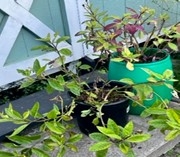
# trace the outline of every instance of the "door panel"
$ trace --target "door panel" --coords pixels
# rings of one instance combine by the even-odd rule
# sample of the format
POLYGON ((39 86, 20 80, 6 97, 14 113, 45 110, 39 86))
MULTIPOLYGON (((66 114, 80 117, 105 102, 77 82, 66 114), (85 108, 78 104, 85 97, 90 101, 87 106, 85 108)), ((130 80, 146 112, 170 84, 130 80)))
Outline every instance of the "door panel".
MULTIPOLYGON (((41 37, 45 37, 49 32, 52 36, 55 32, 59 32, 62 35, 67 35, 74 36, 76 30, 74 30, 69 33, 69 27, 67 22, 67 18, 69 19, 70 14, 66 15, 65 11, 70 12, 71 10, 66 10, 66 3, 69 0, 30 0, 26 1, 22 0, 7 0, 3 1, 0 1, 0 86, 5 85, 11 82, 16 81, 23 77, 17 73, 17 69, 24 69, 32 66, 34 60, 38 58, 43 64, 45 64, 44 59, 53 59, 57 57, 57 55, 55 52, 49 53, 43 53, 39 51, 31 51, 31 48, 40 44, 40 42, 34 39, 41 37)), ((82 47, 77 44, 77 45, 73 43, 75 48, 79 47, 79 54, 74 53, 74 56, 68 58, 66 62, 70 62, 83 56, 82 47)), ((60 47, 66 47, 72 50, 72 46, 66 42, 60 43, 60 47)), ((70 27, 75 27, 77 24, 79 29, 79 21, 75 23, 75 25, 70 27)), ((73 5, 72 10, 77 10, 77 6, 73 5)), ((69 6, 70 5, 73 1, 69 2, 69 6)), ((76 21, 78 19, 74 18, 76 21)))

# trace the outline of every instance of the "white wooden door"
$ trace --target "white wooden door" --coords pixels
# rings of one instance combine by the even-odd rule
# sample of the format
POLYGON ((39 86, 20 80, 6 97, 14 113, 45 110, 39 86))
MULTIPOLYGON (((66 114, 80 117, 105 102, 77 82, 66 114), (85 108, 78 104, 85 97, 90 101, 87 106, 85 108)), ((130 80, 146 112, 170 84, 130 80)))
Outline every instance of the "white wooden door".
MULTIPOLYGON (((44 65, 43 59, 53 59, 57 57, 57 53, 50 53, 42 54, 38 56, 10 64, 6 64, 6 61, 19 35, 23 28, 28 30, 38 37, 45 37, 49 33, 54 35, 55 32, 35 16, 29 11, 34 2, 39 0, 0 0, 0 12, 6 15, 7 19, 3 25, 3 28, 0 27, 0 86, 3 86, 14 81, 16 81, 22 78, 22 75, 18 74, 17 69, 24 69, 32 66, 33 62, 37 57, 44 65)), ((80 25, 78 13, 78 8, 77 4, 79 4, 81 0, 80 1, 76 0, 64 0, 65 7, 68 21, 71 39, 71 45, 65 42, 61 43, 60 47, 67 47, 74 50, 74 54, 72 57, 68 58, 67 62, 69 62, 80 58, 84 55, 82 49, 82 45, 76 42, 78 39, 73 36, 80 29, 80 25)), ((48 3, 52 3, 52 0, 49 0, 48 3)), ((58 1, 60 0, 53 0, 58 1)), ((58 21, 58 16, 57 19, 58 21)))

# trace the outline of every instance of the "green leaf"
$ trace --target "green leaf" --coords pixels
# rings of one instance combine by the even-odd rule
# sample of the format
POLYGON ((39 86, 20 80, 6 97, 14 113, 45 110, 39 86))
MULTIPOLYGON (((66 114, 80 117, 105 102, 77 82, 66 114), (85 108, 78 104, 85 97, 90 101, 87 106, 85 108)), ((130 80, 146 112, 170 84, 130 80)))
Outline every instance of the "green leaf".
POLYGON ((50 86, 56 90, 60 91, 64 91, 64 86, 61 84, 60 83, 57 79, 51 78, 47 80, 49 81, 48 82, 50 86))
POLYGON ((118 135, 116 135, 114 131, 108 128, 97 126, 97 128, 100 132, 109 137, 115 139, 121 140, 122 138, 118 135))
POLYGON ((40 67, 36 73, 37 77, 38 76, 42 75, 45 71, 46 67, 46 65, 41 67, 40 67))
POLYGON ((41 68, 39 60, 36 59, 33 64, 33 70, 36 74, 40 68, 41 68))
POLYGON ((23 118, 21 114, 17 111, 13 109, 12 104, 11 105, 10 103, 8 108, 5 108, 5 113, 10 117, 14 119, 17 119, 22 120, 23 118))
POLYGON ((47 116, 48 119, 55 119, 60 113, 60 112, 57 106, 55 105, 54 105, 52 110, 48 112, 46 116, 47 116))
POLYGON ((66 148, 65 147, 61 147, 57 154, 57 157, 63 157, 66 153, 66 148))
POLYGON ((154 82, 155 83, 159 81, 157 80, 153 77, 149 77, 147 80, 150 82, 154 82))
POLYGON ((167 120, 169 121, 167 121, 168 126, 169 126, 174 129, 178 129, 179 131, 180 127, 180 124, 176 122, 172 121, 167 120))
POLYGON ((49 155, 44 151, 40 149, 36 148, 32 148, 32 153, 36 155, 36 157, 50 157, 50 155, 49 155))
POLYGON ((36 46, 30 49, 33 51, 38 50, 40 50, 45 51, 49 49, 49 46, 47 45, 38 45, 40 46, 36 46))
POLYGON ((99 118, 97 117, 95 117, 92 122, 96 127, 99 123, 99 118))
POLYGON ((115 134, 119 135, 120 131, 120 129, 118 125, 111 119, 108 119, 107 126, 107 128, 112 130, 115 134))
POLYGON ((136 157, 136 156, 133 150, 132 149, 131 147, 126 155, 128 157, 136 157))
POLYGON ((164 83, 168 88, 173 90, 174 89, 173 85, 168 83, 164 83))
POLYGON ((129 152, 130 148, 130 144, 124 142, 119 144, 119 148, 123 154, 127 154, 129 152))
POLYGON ((19 147, 20 146, 16 144, 11 142, 12 143, 8 142, 10 143, 4 143, 3 146, 7 148, 14 149, 14 148, 18 149, 19 147))
POLYGON ((22 136, 18 135, 14 135, 16 136, 10 136, 7 138, 14 142, 18 144, 23 144, 21 145, 26 144, 30 144, 32 141, 29 137, 25 136, 20 135, 22 136))
POLYGON ((23 75, 24 76, 29 77, 31 74, 31 70, 29 69, 21 70, 23 69, 17 69, 17 72, 23 75))
POLYGON ((72 55, 72 51, 67 48, 62 48, 60 51, 60 53, 66 56, 71 56, 72 55))
MULTIPOLYGON (((72 120, 72 116, 68 115, 61 115, 62 120, 67 121, 68 121, 72 120)), ((71 112, 72 114, 72 111, 68 111, 71 112)))
POLYGON ((13 121, 12 120, 12 119, 7 118, 9 119, 0 119, 0 123, 9 122, 13 121))
POLYGON ((168 118, 172 121, 176 122, 176 123, 180 124, 180 116, 176 113, 174 109, 168 109, 166 113, 167 113, 168 118))
POLYGON ((26 128, 29 124, 25 124, 23 125, 22 125, 14 130, 12 134, 9 136, 14 136, 18 134, 26 128))
POLYGON ((151 70, 147 68, 142 68, 143 72, 144 71, 151 76, 158 79, 162 80, 163 79, 163 75, 162 75, 158 73, 154 72, 151 70))
POLYGON ((112 58, 111 61, 117 62, 121 62, 125 59, 118 57, 120 58, 112 58))
POLYGON ((135 84, 132 79, 128 78, 122 78, 124 79, 120 79, 120 83, 121 82, 131 85, 135 84))
POLYGON ((34 79, 29 77, 30 78, 28 78, 24 81, 22 83, 20 87, 20 89, 28 87, 34 83, 36 81, 34 79))
POLYGON ((12 153, 7 152, 3 151, 0 151, 0 156, 3 157, 14 157, 14 154, 12 153))
POLYGON ((92 67, 86 64, 84 64, 78 67, 82 70, 90 70, 91 68, 92 67))
POLYGON ((98 142, 103 141, 107 141, 108 139, 108 137, 101 133, 97 132, 89 134, 89 137, 93 140, 98 142))
POLYGON ((180 135, 180 130, 173 130, 169 132, 165 138, 165 140, 169 141, 174 139, 180 135))
POLYGON ((152 87, 146 84, 137 84, 139 85, 135 85, 134 87, 135 91, 136 89, 137 95, 139 98, 139 100, 143 101, 147 99, 152 99, 153 94, 153 90, 152 87))
POLYGON ((158 108, 154 107, 156 108, 152 107, 150 108, 149 108, 145 110, 146 112, 147 113, 155 115, 166 115, 166 109, 160 108, 158 108))
POLYGON ((103 142, 100 142, 96 143, 91 146, 90 145, 89 151, 93 151, 94 152, 98 151, 107 150, 110 146, 111 148, 112 143, 111 145, 111 142, 101 141, 103 142))
POLYGON ((135 95, 133 92, 125 91, 124 92, 126 95, 127 93, 127 96, 132 98, 136 96, 135 95))
POLYGON ((30 111, 29 110, 23 113, 23 118, 24 120, 28 118, 30 114, 30 111))
POLYGON ((67 84, 67 88, 74 94, 77 96, 80 96, 81 88, 82 87, 78 85, 80 84, 76 84, 78 83, 71 81, 73 82, 68 82, 67 84))
POLYGON ((170 48, 175 51, 178 51, 178 46, 176 44, 169 42, 168 43, 169 48, 170 48))
POLYGON ((39 116, 39 109, 40 105, 39 102, 36 102, 33 106, 30 111, 30 113, 34 118, 38 118, 39 116))
POLYGON ((62 75, 58 75, 57 78, 56 78, 61 85, 65 85, 65 81, 63 76, 62 75))
POLYGON ((173 72, 174 71, 168 69, 164 71, 163 74, 164 78, 168 80, 173 78, 174 77, 173 72))
POLYGON ((78 152, 78 147, 76 145, 69 143, 65 145, 69 148, 67 149, 70 149, 71 151, 78 152))
POLYGON ((134 69, 134 65, 130 62, 127 62, 126 67, 128 69, 131 71, 135 70, 134 69))
POLYGON ((132 121, 131 121, 127 123, 123 130, 123 135, 127 136, 125 137, 131 136, 133 132, 134 126, 132 121))
POLYGON ((126 141, 135 143, 142 142, 146 141, 146 140, 150 139, 151 135, 149 134, 137 134, 133 135, 130 137, 126 139, 126 141))
POLYGON ((65 130, 65 129, 60 123, 56 122, 52 122, 54 121, 50 122, 45 122, 45 124, 49 130, 57 134, 63 134, 65 130))
POLYGON ((45 38, 41 38, 37 39, 39 41, 48 42, 52 41, 50 40, 51 38, 51 36, 49 32, 45 38))
POLYGON ((166 122, 166 119, 152 119, 154 120, 150 120, 148 123, 149 125, 154 127, 155 128, 162 129, 163 128, 167 128, 168 126, 166 122))
POLYGON ((57 45, 58 44, 61 42, 66 41, 71 37, 67 36, 61 36, 63 37, 59 37, 56 41, 57 45))
POLYGON ((104 149, 106 150, 96 151, 96 157, 106 157, 108 150, 109 149, 104 149))
POLYGON ((67 143, 68 142, 71 143, 75 143, 81 140, 83 136, 82 134, 76 134, 72 136, 68 139, 67 143))

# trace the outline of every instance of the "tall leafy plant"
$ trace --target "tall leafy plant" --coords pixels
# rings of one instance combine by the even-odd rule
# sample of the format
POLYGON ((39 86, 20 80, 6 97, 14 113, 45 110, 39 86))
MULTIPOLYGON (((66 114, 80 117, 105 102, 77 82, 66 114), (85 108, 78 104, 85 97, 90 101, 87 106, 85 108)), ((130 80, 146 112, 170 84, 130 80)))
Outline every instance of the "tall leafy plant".
POLYGON ((174 39, 180 37, 180 35, 177 31, 176 25, 174 25, 170 28, 165 28, 164 26, 169 17, 167 14, 162 14, 158 17, 154 18, 156 12, 154 9, 146 7, 141 7, 139 12, 131 8, 127 8, 127 12, 121 16, 114 16, 107 13, 94 8, 93 5, 88 3, 83 5, 85 11, 86 11, 85 15, 87 19, 82 23, 85 25, 85 29, 80 31, 76 35, 83 37, 78 41, 84 43, 88 46, 92 46, 94 52, 100 51, 101 56, 111 56, 112 60, 119 62, 124 60, 127 64, 128 69, 133 70, 133 63, 142 63, 153 62, 160 59, 158 55, 164 53, 163 49, 168 47, 176 52, 178 50, 177 46, 173 42, 174 39), (153 47, 160 48, 155 54, 150 55, 146 53, 147 50, 153 47), (139 45, 139 39, 143 39, 145 41, 144 44, 139 45), (116 54, 112 56, 112 52, 116 52, 116 54), (150 31, 146 30, 147 26, 150 31), (130 48, 134 48, 132 52, 130 48), (164 36, 160 35, 164 34, 164 36))
MULTIPOLYGON (((74 126, 72 113, 76 105, 74 100, 72 100, 71 104, 67 106, 64 105, 64 101, 60 94, 66 90, 68 90, 78 96, 82 93, 84 86, 88 86, 86 82, 82 80, 78 73, 73 73, 71 69, 65 64, 66 58, 72 55, 71 51, 66 48, 58 48, 59 43, 68 39, 68 37, 60 37, 55 33, 52 39, 49 33, 45 38, 37 39, 44 42, 47 44, 32 48, 35 50, 40 49, 43 51, 56 51, 59 57, 52 61, 48 61, 46 65, 41 65, 37 59, 31 68, 23 70, 18 68, 18 72, 22 74, 26 77, 20 88, 25 88, 37 81, 42 80, 46 82, 46 89, 48 92, 57 91, 60 93, 54 99, 56 103, 52 105, 52 109, 48 112, 43 114, 39 112, 41 106, 37 101, 30 110, 29 109, 23 113, 21 113, 14 109, 12 104, 2 112, 0 114, 0 122, 10 122, 19 125, 8 138, 10 142, 4 144, 5 149, 0 151, 0 156, 24 156, 29 157, 34 155, 44 157, 50 157, 53 150, 57 153, 54 155, 60 157, 65 155, 67 151, 72 151, 77 152, 78 150, 76 143, 82 139, 83 135, 73 131, 74 126), (45 71, 48 66, 53 67, 54 64, 59 65, 61 73, 54 77, 48 76, 46 75, 45 71), (28 129, 34 123, 39 125, 39 127, 35 133, 24 134, 24 130, 28 129)), ((98 126, 98 123, 96 123, 98 129, 100 133, 93 133, 90 137, 99 142, 90 147, 89 151, 96 151, 98 156, 106 156, 108 149, 115 144, 119 147, 121 152, 125 154, 133 153, 131 147, 131 143, 141 142, 149 139, 151 135, 147 134, 135 135, 133 132, 134 127, 132 122, 128 123, 125 128, 119 127, 116 123, 109 119, 107 124, 102 122, 103 126, 98 126), (102 149, 103 144, 106 149, 102 149), (98 139, 98 137, 103 137, 102 139, 98 139)), ((77 71, 84 69, 89 70, 90 66, 78 62, 76 66, 77 71)), ((100 120, 103 114, 101 110, 103 108, 97 106, 98 117, 100 120)), ((125 91, 125 93, 128 97, 135 96, 133 93, 125 91)), ((97 102, 97 104, 104 104, 105 100, 97 102)), ((91 94, 89 99, 93 99, 95 95, 91 94)), ((114 90, 118 90, 115 88, 110 90, 109 94, 106 97, 114 90)))

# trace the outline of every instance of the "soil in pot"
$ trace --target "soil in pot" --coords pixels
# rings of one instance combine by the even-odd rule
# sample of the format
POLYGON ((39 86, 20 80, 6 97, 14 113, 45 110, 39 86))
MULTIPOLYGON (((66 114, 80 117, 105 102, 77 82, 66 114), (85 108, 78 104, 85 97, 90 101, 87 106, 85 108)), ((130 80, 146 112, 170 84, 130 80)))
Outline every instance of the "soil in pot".
MULTIPOLYGON (((110 118, 114 120, 117 124, 124 127, 127 124, 128 120, 128 114, 129 100, 126 98, 119 95, 119 96, 116 95, 113 100, 111 103, 111 101, 103 106, 102 109, 102 113, 104 113, 102 117, 105 124, 106 124, 108 119, 110 118)), ((75 111, 75 117, 77 118, 77 122, 79 127, 81 131, 87 135, 93 132, 97 132, 98 131, 96 127, 92 122, 93 120, 96 116, 97 111, 95 106, 91 104, 91 105, 87 103, 87 97, 84 101, 80 100, 83 97, 76 99, 76 103, 77 105, 75 111), (87 117, 82 117, 81 114, 83 110, 89 110, 89 109, 93 112, 90 112, 95 114, 92 114, 85 116, 87 117)), ((116 84, 113 82, 111 82, 111 86, 105 88, 111 88, 116 84)), ((118 82, 118 87, 121 87, 125 85, 118 82)), ((97 86, 102 86, 102 82, 97 84, 99 85, 97 86)), ((92 87, 92 83, 88 85, 91 87, 92 87)), ((102 123, 99 123, 98 126, 102 125, 102 123)), ((87 90, 91 90, 93 89, 89 89, 87 90)), ((98 94, 102 95, 99 93, 98 93, 98 94)), ((83 95, 82 93, 81 96, 83 95)), ((114 95, 113 93, 112 95, 114 95)))

